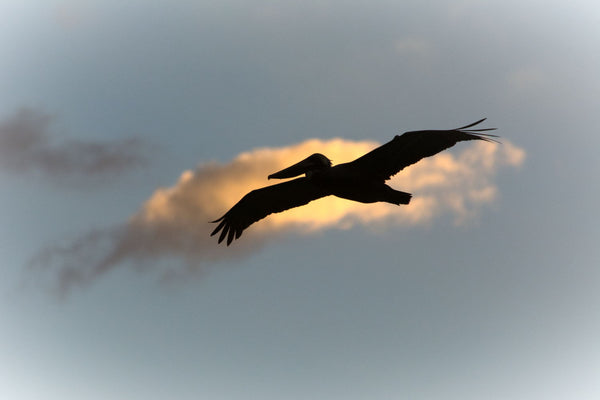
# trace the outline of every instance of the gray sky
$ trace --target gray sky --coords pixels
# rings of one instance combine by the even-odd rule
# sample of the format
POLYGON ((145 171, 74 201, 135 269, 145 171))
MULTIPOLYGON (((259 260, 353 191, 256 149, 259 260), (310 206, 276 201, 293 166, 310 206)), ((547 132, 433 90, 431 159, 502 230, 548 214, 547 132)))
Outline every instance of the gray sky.
POLYGON ((598 216, 598 125, 600 9, 594 2, 487 1, 412 2, 272 1, 169 2, 65 1, 5 1, 0 6, 5 21, 0 26, 0 185, 3 189, 0 237, 1 274, 0 395, 4 398, 35 399, 198 399, 397 399, 597 399, 600 395, 600 264, 598 216), (229 248, 216 244, 207 221, 217 218, 246 191, 267 184, 266 176, 288 160, 322 149, 338 164, 406 130, 454 128, 484 117, 502 138, 502 145, 464 143, 401 174, 391 185, 414 195, 408 208, 355 207, 343 202, 316 202, 304 211, 259 222, 229 248))

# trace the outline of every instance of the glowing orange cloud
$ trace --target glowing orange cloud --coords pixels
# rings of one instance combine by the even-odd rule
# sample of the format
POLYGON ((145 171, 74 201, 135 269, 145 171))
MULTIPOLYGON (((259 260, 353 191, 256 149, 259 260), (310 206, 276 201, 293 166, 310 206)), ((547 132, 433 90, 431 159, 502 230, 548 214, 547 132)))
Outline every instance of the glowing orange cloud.
MULTIPOLYGON (((403 171, 391 180, 390 185, 400 190, 411 192, 414 196, 410 206, 397 206, 383 203, 362 204, 331 196, 317 200, 305 206, 272 215, 250 227, 245 234, 253 231, 258 235, 265 235, 292 227, 303 232, 308 232, 333 227, 345 229, 357 224, 390 223, 411 225, 430 222, 434 217, 448 211, 454 215, 456 223, 461 223, 478 212, 482 204, 491 203, 497 195, 497 189, 492 180, 497 168, 504 166, 518 166, 524 161, 525 152, 507 142, 502 145, 478 143, 469 146, 456 156, 447 152, 425 159, 403 171)), ((208 235, 210 228, 206 222, 218 218, 248 192, 273 183, 266 180, 267 175, 292 164, 315 152, 321 152, 337 163, 351 161, 379 145, 375 142, 365 141, 358 142, 340 139, 324 140, 313 139, 285 148, 263 148, 240 154, 231 162, 225 165, 214 163, 201 164, 195 171, 185 171, 174 187, 157 190, 130 222, 139 226, 156 227, 163 225, 203 226, 208 235)))

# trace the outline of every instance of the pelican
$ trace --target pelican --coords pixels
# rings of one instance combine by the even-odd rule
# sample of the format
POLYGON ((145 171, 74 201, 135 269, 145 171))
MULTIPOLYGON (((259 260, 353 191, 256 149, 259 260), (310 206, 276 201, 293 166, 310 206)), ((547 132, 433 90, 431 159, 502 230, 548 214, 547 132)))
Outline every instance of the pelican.
POLYGON ((482 133, 496 128, 476 129, 468 129, 484 121, 485 118, 471 124, 451 130, 432 130, 410 131, 396 136, 389 142, 350 162, 332 166, 331 161, 324 154, 316 153, 289 167, 268 176, 268 179, 282 179, 293 178, 305 173, 305 176, 277 184, 251 191, 220 218, 211 223, 219 223, 210 235, 213 236, 220 232, 218 244, 226 238, 228 247, 234 239, 238 239, 246 228, 269 215, 307 204, 312 201, 329 195, 364 203, 385 202, 397 205, 410 203, 412 194, 392 189, 384 182, 400 171, 426 157, 432 156, 452 146, 461 141, 480 140, 499 143, 496 135, 482 133))

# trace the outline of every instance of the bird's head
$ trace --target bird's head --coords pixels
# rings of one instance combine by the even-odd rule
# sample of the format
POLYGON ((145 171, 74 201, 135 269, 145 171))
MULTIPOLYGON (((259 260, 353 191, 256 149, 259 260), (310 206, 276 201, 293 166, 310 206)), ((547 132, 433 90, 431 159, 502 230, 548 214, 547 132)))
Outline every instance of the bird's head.
POLYGON ((331 167, 331 161, 324 155, 319 153, 315 153, 303 160, 289 167, 268 176, 268 180, 273 178, 280 179, 292 178, 304 173, 308 176, 315 171, 326 169, 331 167))

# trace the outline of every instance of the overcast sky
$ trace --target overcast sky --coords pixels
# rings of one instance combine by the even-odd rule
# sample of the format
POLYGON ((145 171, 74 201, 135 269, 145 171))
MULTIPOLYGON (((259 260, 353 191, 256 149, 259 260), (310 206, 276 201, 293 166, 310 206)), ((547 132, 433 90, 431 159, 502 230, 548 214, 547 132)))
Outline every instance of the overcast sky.
POLYGON ((0 186, 2 190, 0 221, 0 397, 19 399, 438 399, 596 399, 600 397, 600 286, 599 170, 600 8, 595 2, 515 1, 218 1, 3 1, 0 5, 0 186), (487 116, 484 127, 497 127, 502 144, 468 142, 402 171, 390 185, 414 195, 410 206, 362 205, 328 198, 257 223, 228 248, 208 236, 216 220, 247 191, 269 184, 266 176, 318 150, 338 163, 348 161, 408 130, 455 128, 487 116))

